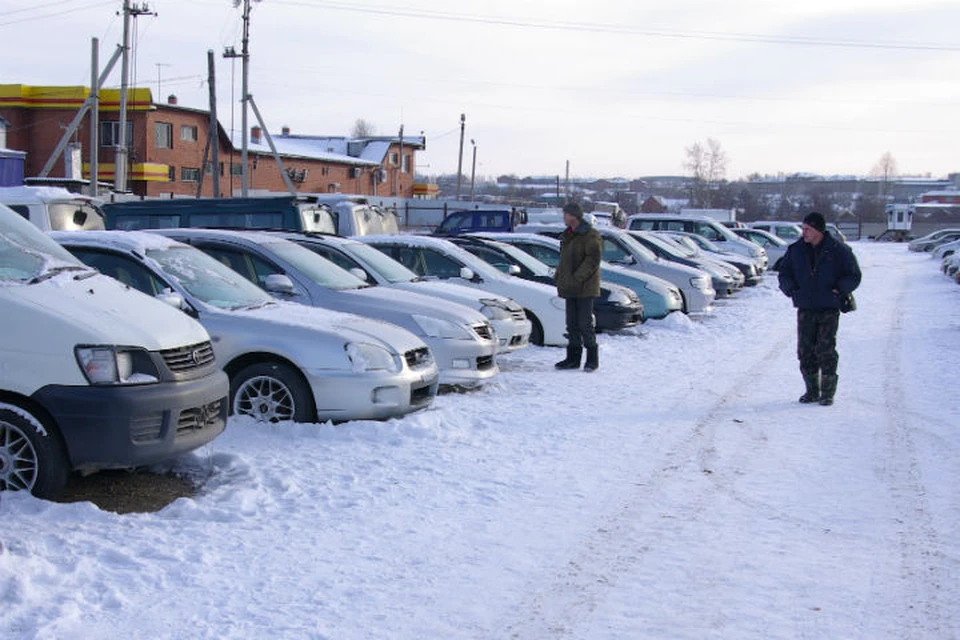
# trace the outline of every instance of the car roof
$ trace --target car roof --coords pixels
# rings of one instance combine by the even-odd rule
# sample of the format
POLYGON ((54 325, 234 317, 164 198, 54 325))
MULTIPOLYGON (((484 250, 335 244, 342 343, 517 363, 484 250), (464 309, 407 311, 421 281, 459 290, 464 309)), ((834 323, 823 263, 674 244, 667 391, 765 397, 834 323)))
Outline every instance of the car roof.
POLYGON ((64 244, 118 250, 138 253, 144 256, 148 250, 160 250, 175 247, 183 247, 188 246, 173 239, 151 232, 144 231, 96 230, 85 230, 83 231, 52 231, 48 234, 59 243, 64 244))

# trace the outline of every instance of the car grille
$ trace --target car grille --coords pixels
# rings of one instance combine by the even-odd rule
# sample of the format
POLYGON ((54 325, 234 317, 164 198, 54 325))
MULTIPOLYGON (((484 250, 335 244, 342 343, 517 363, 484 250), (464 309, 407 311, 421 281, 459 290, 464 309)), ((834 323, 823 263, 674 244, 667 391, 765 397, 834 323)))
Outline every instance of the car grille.
POLYGON ((432 355, 427 347, 415 349, 406 352, 404 355, 407 365, 412 369, 421 368, 430 365, 433 361, 432 355))
POLYGON ((482 371, 490 369, 494 366, 494 360, 493 356, 481 356, 477 358, 476 363, 478 371, 482 371))
POLYGON ((433 395, 431 385, 426 385, 421 387, 412 389, 411 391, 410 402, 411 406, 418 407, 428 404, 432 401, 433 395))
POLYGON ((175 373, 185 373, 202 368, 214 362, 214 353, 210 341, 173 349, 162 350, 159 352, 168 368, 175 373))
POLYGON ((225 400, 221 399, 212 403, 193 408, 187 409, 181 412, 178 419, 177 430, 177 436, 197 431, 216 426, 223 421, 222 412, 225 400))
POLYGON ((164 414, 160 413, 132 417, 129 424, 131 441, 138 444, 156 441, 160 439, 163 428, 164 414))
POLYGON ((513 310, 510 312, 513 319, 517 321, 523 321, 528 318, 522 308, 517 310, 513 310))
POLYGON ((493 340, 493 331, 491 325, 485 323, 472 326, 473 329, 480 338, 486 340, 493 340))

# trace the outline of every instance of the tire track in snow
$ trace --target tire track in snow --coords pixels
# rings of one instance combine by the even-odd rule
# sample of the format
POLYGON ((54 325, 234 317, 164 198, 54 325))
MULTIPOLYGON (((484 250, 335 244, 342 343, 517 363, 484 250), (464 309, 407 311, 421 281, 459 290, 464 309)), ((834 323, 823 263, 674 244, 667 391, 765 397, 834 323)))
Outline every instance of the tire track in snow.
MULTIPOLYGON (((704 391, 718 394, 718 400, 708 407, 681 441, 666 451, 645 482, 637 481, 638 489, 612 513, 596 524, 594 531, 581 544, 579 552, 545 581, 547 586, 536 591, 518 610, 530 612, 523 619, 504 625, 505 631, 494 636, 518 640, 536 640, 573 637, 580 624, 587 619, 603 600, 605 590, 615 585, 619 576, 626 574, 643 562, 646 553, 656 548, 671 532, 670 526, 646 528, 642 544, 632 535, 637 523, 645 519, 661 521, 671 519, 684 526, 699 519, 712 502, 712 498, 722 487, 714 480, 708 463, 714 452, 713 442, 718 421, 729 409, 729 405, 747 395, 751 383, 776 366, 777 357, 795 343, 795 335, 789 334, 782 337, 723 389, 704 391), (675 508, 683 511, 679 515, 658 513, 658 498, 677 486, 682 486, 683 503, 675 508)), ((713 621, 715 630, 722 630, 724 622, 722 615, 713 621)), ((687 407, 690 398, 680 398, 677 407, 687 407)), ((743 450, 739 458, 747 459, 752 451, 743 450)))
MULTIPOLYGON (((902 624, 900 638, 952 637, 953 625, 951 612, 956 606, 942 602, 941 586, 950 577, 942 574, 944 554, 930 513, 923 476, 919 463, 903 389, 902 357, 903 353, 903 311, 907 290, 907 278, 901 274, 897 299, 894 304, 889 336, 884 353, 884 392, 886 415, 885 435, 887 448, 882 474, 888 484, 893 505, 897 515, 900 561, 901 602, 887 604, 903 608, 899 613, 902 624)), ((889 599, 889 594, 885 591, 874 595, 875 600, 889 599)))

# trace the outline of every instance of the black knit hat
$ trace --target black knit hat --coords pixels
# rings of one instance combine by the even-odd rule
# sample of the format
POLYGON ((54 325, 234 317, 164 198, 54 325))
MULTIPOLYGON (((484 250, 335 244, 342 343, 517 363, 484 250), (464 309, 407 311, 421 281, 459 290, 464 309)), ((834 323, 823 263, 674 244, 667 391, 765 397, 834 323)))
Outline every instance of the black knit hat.
POLYGON ((823 233, 826 231, 826 222, 824 216, 820 213, 815 211, 810 213, 803 219, 803 223, 817 230, 818 232, 823 233))
POLYGON ((564 213, 575 217, 582 220, 583 214, 582 209, 580 205, 574 202, 570 202, 565 204, 562 210, 564 213))

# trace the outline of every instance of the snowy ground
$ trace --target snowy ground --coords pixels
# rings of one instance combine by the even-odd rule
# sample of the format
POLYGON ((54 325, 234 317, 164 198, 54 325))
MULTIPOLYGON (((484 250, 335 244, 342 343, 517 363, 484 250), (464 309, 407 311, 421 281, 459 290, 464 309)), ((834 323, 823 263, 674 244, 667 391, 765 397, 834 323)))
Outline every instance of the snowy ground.
POLYGON ((802 385, 795 361, 795 312, 775 288, 775 277, 718 305, 714 315, 692 322, 682 317, 646 325, 635 335, 601 336, 601 369, 593 374, 553 371, 561 350, 531 348, 505 358, 500 381, 480 392, 441 396, 432 409, 399 421, 265 427, 238 419, 206 450, 178 461, 180 467, 210 475, 204 490, 196 499, 181 499, 156 514, 114 515, 86 503, 52 505, 21 494, 4 494, 0 503, 0 638, 263 638, 348 639, 953 638, 960 635, 960 404, 956 363, 960 362, 960 288, 941 275, 933 261, 900 245, 856 243, 864 276, 856 311, 840 320, 840 387, 834 407, 798 405, 802 385))

